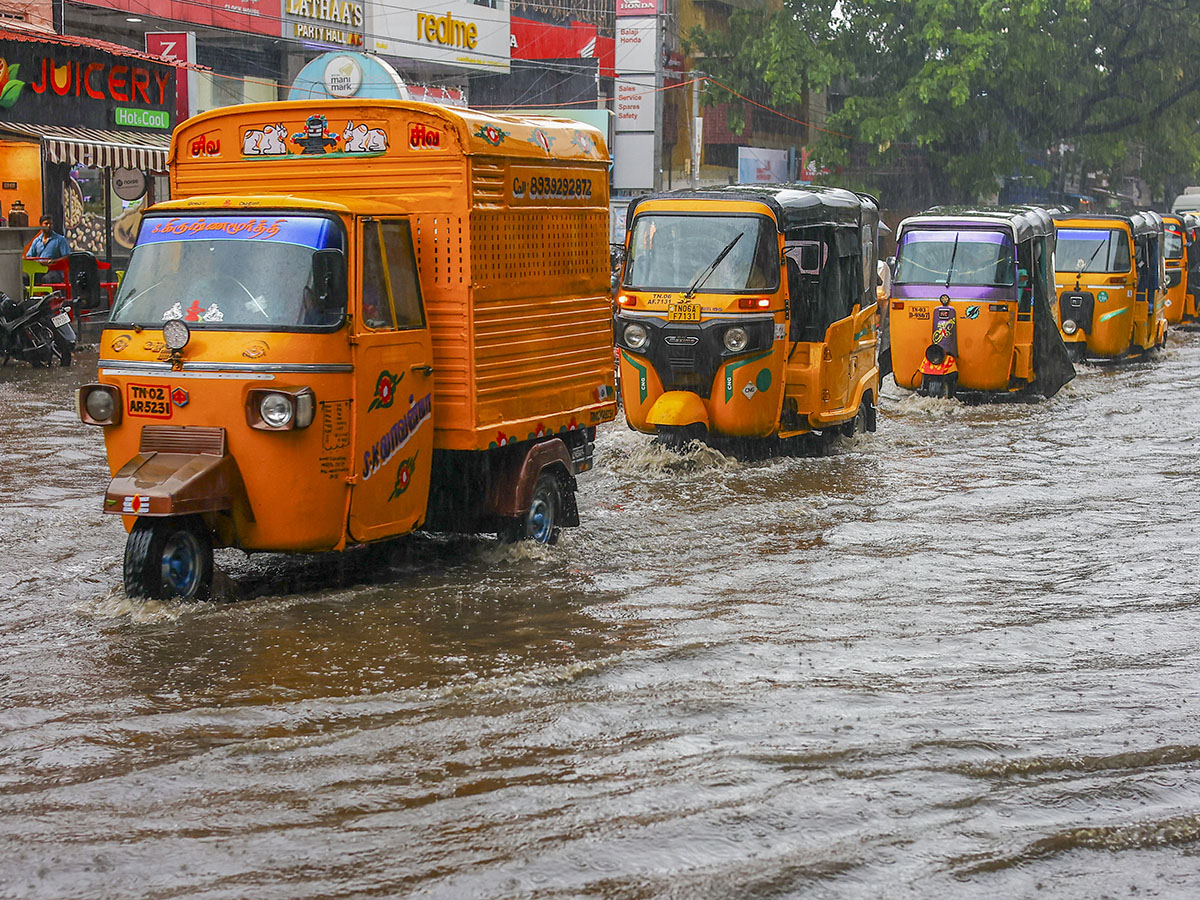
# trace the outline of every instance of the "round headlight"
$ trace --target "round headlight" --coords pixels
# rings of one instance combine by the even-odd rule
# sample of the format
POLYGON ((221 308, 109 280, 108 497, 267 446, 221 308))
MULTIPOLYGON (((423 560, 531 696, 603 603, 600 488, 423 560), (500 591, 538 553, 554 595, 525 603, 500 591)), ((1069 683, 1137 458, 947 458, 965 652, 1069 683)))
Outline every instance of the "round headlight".
POLYGON ((170 319, 163 324, 163 337, 164 343, 169 350, 176 351, 183 349, 190 340, 190 332, 186 324, 181 319, 170 319))
POLYGON ((945 362, 948 355, 943 347, 937 344, 932 344, 927 347, 925 354, 926 359, 932 366, 940 366, 945 362))
POLYGON ((106 421, 112 417, 114 412, 114 401, 111 393, 105 390, 91 390, 87 395, 85 402, 86 412, 96 421, 106 421))
POLYGON ((639 350, 645 347, 649 342, 649 332, 643 325, 636 323, 629 323, 625 328, 623 333, 625 342, 631 349, 639 350))
POLYGON ((267 425, 277 428, 285 426, 291 421, 293 414, 293 405, 288 398, 280 394, 271 393, 264 396, 260 403, 259 411, 263 420, 267 425))
POLYGON ((1063 321, 1062 325, 1062 329, 1065 334, 1070 335, 1074 334, 1077 330, 1078 326, 1073 320, 1068 319, 1063 321))
POLYGON ((745 349, 748 344, 748 335, 745 329, 739 326, 735 326, 725 330, 723 337, 723 342, 725 347, 729 352, 736 353, 745 349))

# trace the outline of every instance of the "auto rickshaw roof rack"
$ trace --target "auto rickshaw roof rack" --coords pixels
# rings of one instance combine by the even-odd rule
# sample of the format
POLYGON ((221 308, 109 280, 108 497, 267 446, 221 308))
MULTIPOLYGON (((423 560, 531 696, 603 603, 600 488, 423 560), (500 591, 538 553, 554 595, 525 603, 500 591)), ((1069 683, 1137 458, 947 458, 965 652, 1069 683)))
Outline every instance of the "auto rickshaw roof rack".
POLYGON ((904 221, 901 225, 918 218, 924 223, 936 223, 940 220, 949 225, 962 225, 964 220, 978 220, 980 225, 1001 224, 1011 227, 1016 241, 1021 242, 1036 237, 1054 237, 1055 231, 1052 216, 1046 209, 1032 206, 992 207, 969 206, 934 206, 904 221))
MULTIPOLYGON (((1113 213, 1093 213, 1089 214, 1073 213, 1056 214, 1053 219, 1057 222, 1062 221, 1080 221, 1093 222, 1098 224, 1119 222, 1128 225, 1135 236, 1155 233, 1162 230, 1163 226, 1162 215, 1152 211, 1143 211, 1129 216, 1113 213)), ((1197 226, 1200 226, 1200 217, 1195 217, 1197 226)))
POLYGON ((774 215, 781 233, 796 228, 816 225, 853 226, 879 223, 879 201, 872 195, 840 188, 799 184, 738 184, 693 190, 687 189, 652 193, 633 198, 628 209, 628 216, 632 220, 639 203, 656 200, 690 200, 759 202, 769 207, 774 215))

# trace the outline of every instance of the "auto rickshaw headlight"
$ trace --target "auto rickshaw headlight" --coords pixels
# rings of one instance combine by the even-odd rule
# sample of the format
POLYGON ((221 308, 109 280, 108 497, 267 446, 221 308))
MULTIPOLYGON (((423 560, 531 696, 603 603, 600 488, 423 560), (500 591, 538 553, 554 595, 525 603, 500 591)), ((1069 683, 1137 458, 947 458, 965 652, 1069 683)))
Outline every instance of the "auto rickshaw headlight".
POLYGON ((725 330, 723 337, 723 342, 726 349, 732 353, 737 353, 743 351, 748 346, 749 338, 747 331, 742 326, 735 326, 725 330))
POLYGON ((303 388, 295 391, 260 389, 252 389, 248 394, 246 406, 247 422, 252 428, 269 431, 280 431, 306 428, 313 423, 315 409, 315 396, 310 388, 303 388))
POLYGON ((646 327, 637 323, 630 323, 625 326, 623 334, 625 342, 630 349, 636 350, 640 350, 646 347, 649 342, 649 333, 646 327))
POLYGON ((1063 321, 1062 326, 1063 332, 1068 335, 1073 335, 1078 329, 1077 323, 1072 320, 1068 319, 1063 321))
POLYGON ((259 412, 264 422, 273 428, 284 428, 292 421, 294 414, 293 405, 289 398, 281 394, 275 393, 266 393, 260 401, 259 412))
POLYGON ((77 406, 82 421, 86 424, 107 426, 119 423, 121 416, 120 391, 114 386, 102 384, 86 384, 77 390, 77 406))

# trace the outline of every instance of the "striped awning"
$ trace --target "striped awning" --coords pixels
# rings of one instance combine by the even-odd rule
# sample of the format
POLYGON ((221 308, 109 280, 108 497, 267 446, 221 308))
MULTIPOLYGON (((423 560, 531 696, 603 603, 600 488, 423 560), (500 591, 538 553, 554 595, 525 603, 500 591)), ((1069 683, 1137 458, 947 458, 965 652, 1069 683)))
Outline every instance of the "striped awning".
POLYGON ((46 161, 100 167, 129 168, 155 172, 166 171, 170 136, 122 131, 114 131, 64 126, 45 126, 20 123, 0 123, 0 133, 9 132, 40 140, 46 161))

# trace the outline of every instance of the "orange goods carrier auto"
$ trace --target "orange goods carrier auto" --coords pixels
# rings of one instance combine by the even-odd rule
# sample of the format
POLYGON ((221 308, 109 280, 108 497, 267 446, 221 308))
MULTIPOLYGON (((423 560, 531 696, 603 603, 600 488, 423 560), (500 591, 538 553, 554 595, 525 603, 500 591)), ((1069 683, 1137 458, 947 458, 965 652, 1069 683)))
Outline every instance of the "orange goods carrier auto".
POLYGON ((427 529, 502 533, 551 542, 561 526, 578 524, 575 475, 591 467, 595 427, 615 416, 607 243, 608 154, 597 130, 555 118, 507 118, 407 101, 326 101, 247 104, 190 118, 174 132, 170 160, 172 200, 148 211, 101 343, 98 382, 79 389, 79 415, 104 430, 112 475, 104 511, 126 517, 125 587, 129 595, 203 596, 211 578, 213 545, 253 551, 329 551, 427 529))

